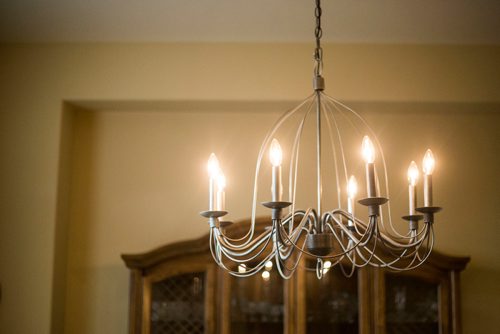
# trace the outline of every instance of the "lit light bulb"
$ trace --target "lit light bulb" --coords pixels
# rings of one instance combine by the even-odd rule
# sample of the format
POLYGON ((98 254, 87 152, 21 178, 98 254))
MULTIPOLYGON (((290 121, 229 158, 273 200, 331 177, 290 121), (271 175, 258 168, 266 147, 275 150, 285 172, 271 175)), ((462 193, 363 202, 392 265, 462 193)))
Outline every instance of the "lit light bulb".
POLYGON ((432 151, 429 149, 428 149, 425 154, 423 160, 423 172, 427 175, 432 175, 433 172, 435 167, 435 160, 432 151))
POLYGON ((273 166, 280 166, 282 162, 282 150, 280 145, 278 141, 274 138, 271 143, 270 150, 269 149, 270 160, 273 166))
POLYGON ((220 169, 219 162, 215 154, 213 153, 211 153, 211 154, 208 161, 207 168, 210 178, 215 179, 216 179, 220 172, 220 169))
POLYGON ((226 186, 226 178, 223 172, 219 168, 219 172, 216 177, 217 183, 218 191, 224 191, 226 186))
POLYGON ((362 154, 364 159, 366 163, 374 163, 375 157, 375 152, 374 147, 371 141, 368 136, 364 136, 362 143, 362 154))
POLYGON ((246 273, 246 265, 244 264, 240 264, 238 267, 238 272, 241 273, 246 273))
POLYGON ((323 267, 323 274, 325 274, 331 269, 332 263, 328 260, 324 262, 323 267))
POLYGON ((419 171, 416 163, 414 162, 416 161, 412 161, 409 166, 407 174, 409 183, 411 186, 415 186, 417 183, 417 182, 419 175, 419 171))
POLYGON ((265 269, 269 271, 272 269, 273 265, 272 260, 271 262, 270 260, 266 262, 265 265, 265 269))
POLYGON ((270 278, 270 272, 268 271, 263 271, 261 275, 264 281, 268 281, 270 278))
POLYGON ((357 193, 357 183, 356 178, 352 175, 351 175, 348 182, 347 189, 348 198, 353 199, 354 199, 357 193))

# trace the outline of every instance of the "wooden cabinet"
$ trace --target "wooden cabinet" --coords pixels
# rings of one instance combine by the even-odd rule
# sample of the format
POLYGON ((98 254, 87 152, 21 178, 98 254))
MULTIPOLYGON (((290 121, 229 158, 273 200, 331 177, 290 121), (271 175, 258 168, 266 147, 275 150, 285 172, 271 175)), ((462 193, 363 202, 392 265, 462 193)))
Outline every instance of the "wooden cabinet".
MULTIPOLYGON (((126 254, 121 256, 131 272, 129 334, 202 333, 242 334, 253 333, 341 333, 345 334, 356 333, 421 333, 432 334, 461 333, 459 272, 468 264, 469 258, 447 256, 434 252, 425 264, 412 271, 400 273, 369 267, 358 269, 347 279, 336 266, 318 281, 315 272, 304 269, 313 266, 306 258, 291 280, 283 280, 273 268, 267 281, 258 274, 248 278, 236 278, 219 268, 212 259, 208 245, 208 235, 199 239, 167 245, 143 254, 126 254)), ((250 222, 245 221, 228 227, 226 233, 236 234, 247 229, 250 222)), ((268 222, 258 219, 257 230, 262 231, 268 222)))

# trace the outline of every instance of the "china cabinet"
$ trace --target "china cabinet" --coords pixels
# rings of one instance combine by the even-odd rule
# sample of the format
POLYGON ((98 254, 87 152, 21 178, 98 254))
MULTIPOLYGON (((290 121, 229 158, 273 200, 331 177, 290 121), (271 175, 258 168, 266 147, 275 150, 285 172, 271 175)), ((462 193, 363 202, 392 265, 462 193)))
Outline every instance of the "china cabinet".
MULTIPOLYGON (((198 239, 166 245, 143 254, 127 254, 121 255, 131 275, 129 334, 206 333, 238 334, 257 333, 341 333, 345 334, 356 333, 429 333, 461 333, 460 302, 460 273, 467 265, 469 258, 446 256, 434 251, 424 265, 412 271, 396 273, 381 269, 364 267, 354 272, 350 278, 346 278, 337 267, 327 272, 321 280, 317 280, 315 271, 306 269, 314 266, 310 259, 304 258, 299 269, 290 280, 282 280, 275 269, 271 269, 268 279, 258 274, 247 278, 237 278, 218 268, 212 259, 208 245, 208 235, 198 239)), ((228 235, 238 235, 248 229, 249 221, 242 221, 225 228, 228 235)), ((269 224, 264 218, 257 221, 257 230, 261 231, 269 224)))

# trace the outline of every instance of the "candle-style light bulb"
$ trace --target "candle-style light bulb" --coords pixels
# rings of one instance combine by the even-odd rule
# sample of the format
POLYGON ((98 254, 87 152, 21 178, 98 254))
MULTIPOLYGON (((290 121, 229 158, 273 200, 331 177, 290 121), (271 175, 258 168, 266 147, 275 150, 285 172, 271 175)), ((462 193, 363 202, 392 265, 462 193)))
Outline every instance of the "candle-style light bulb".
POLYGON ((270 275, 269 271, 263 271, 261 275, 264 281, 268 281, 270 279, 270 275))
POLYGON ((433 172, 435 168, 435 160, 432 151, 429 149, 428 149, 425 154, 423 160, 423 172, 427 175, 432 175, 433 172))
POLYGON ((356 178, 352 175, 351 175, 348 182, 347 190, 348 198, 354 199, 356 197, 357 191, 357 183, 356 178))
POLYGON ((271 164, 276 167, 276 166, 280 166, 282 162, 282 150, 280 145, 277 139, 274 138, 271 143, 269 153, 271 164))
POLYGON ((210 178, 216 179, 220 171, 219 161, 214 153, 211 153, 211 154, 208 161, 207 166, 208 173, 210 178))
POLYGON ((281 146, 278 141, 274 138, 271 143, 269 153, 270 159, 272 166, 272 186, 271 184, 272 200, 274 202, 278 202, 282 200, 282 193, 281 174, 282 152, 281 146))
POLYGON ((415 161, 412 161, 409 166, 407 173, 408 180, 409 184, 409 215, 414 215, 416 214, 415 209, 417 205, 416 186, 418 180, 419 174, 418 166, 416 165, 415 161))
POLYGON ((377 197, 377 192, 375 174, 375 168, 374 164, 375 158, 375 152, 373 144, 369 138, 369 137, 365 135, 362 142, 362 154, 365 161, 366 176, 367 192, 367 197, 377 197))
POLYGON ((423 160, 424 184, 424 206, 429 207, 433 205, 432 184, 432 174, 435 168, 435 160, 432 152, 429 148, 425 154, 423 160))
POLYGON ((216 180, 217 178, 217 186, 219 191, 224 191, 226 186, 226 178, 223 172, 220 169, 219 175, 218 173, 216 180))
POLYGON ((265 264, 265 268, 268 272, 269 271, 271 270, 273 266, 273 262, 269 260, 269 262, 268 260, 265 264))
POLYGON ((207 164, 207 168, 209 176, 209 211, 212 211, 216 209, 217 196, 215 183, 220 171, 219 161, 214 153, 211 153, 207 164))
POLYGON ((375 159, 375 152, 373 144, 369 137, 365 135, 362 142, 362 154, 364 159, 366 163, 374 163, 375 159))
POLYGON ((217 182, 217 204, 216 206, 218 211, 224 211, 225 209, 225 196, 226 178, 223 172, 219 168, 219 173, 216 180, 217 182))
POLYGON ((410 185, 415 186, 417 183, 419 176, 419 170, 417 164, 414 162, 416 161, 412 161, 409 166, 407 174, 408 178, 408 181, 410 185))

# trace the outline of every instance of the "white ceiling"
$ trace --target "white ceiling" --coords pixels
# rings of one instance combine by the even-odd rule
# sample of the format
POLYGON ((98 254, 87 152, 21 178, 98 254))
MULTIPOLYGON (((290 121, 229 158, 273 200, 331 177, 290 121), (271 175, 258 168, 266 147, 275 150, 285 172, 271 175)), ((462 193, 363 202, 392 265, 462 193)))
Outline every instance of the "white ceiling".
MULTIPOLYGON (((313 12, 314 0, 1 0, 0 5, 0 42, 171 42, 175 41, 190 42, 202 41, 207 42, 293 42, 312 41, 314 24, 313 12)), ((332 42, 377 43, 437 43, 470 44, 500 44, 500 0, 323 0, 323 10, 324 40, 332 42)))

